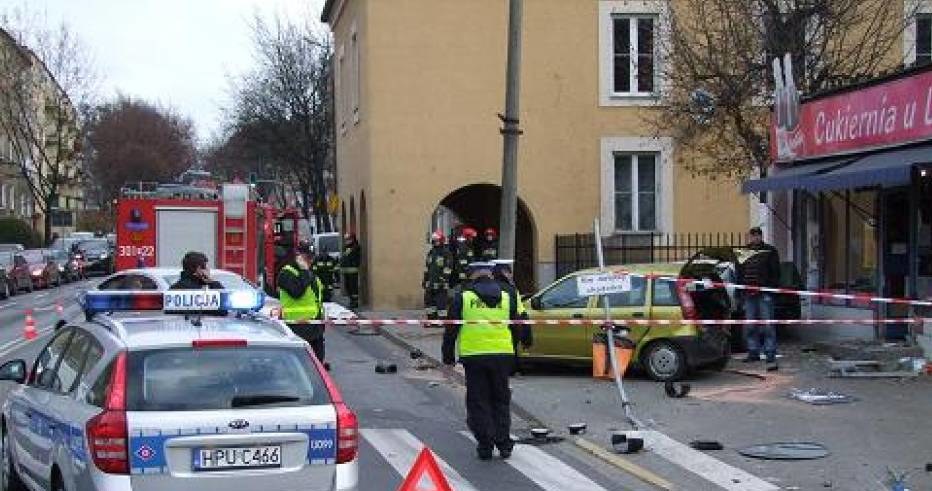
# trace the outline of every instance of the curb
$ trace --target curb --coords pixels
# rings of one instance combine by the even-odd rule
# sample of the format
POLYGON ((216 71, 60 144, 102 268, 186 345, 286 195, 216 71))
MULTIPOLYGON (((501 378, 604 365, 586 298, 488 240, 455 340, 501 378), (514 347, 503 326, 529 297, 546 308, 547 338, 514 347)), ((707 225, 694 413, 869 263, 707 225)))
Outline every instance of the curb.
MULTIPOLYGON (((658 475, 630 461, 612 453, 595 443, 580 437, 571 440, 576 446, 591 455, 621 470, 650 485, 666 491, 671 491, 675 489, 671 483, 658 475)), ((444 365, 433 355, 424 352, 424 358, 437 365, 437 369, 460 384, 465 386, 465 377, 452 367, 444 365)), ((541 426, 548 426, 543 420, 532 413, 518 403, 512 402, 511 409, 513 413, 531 424, 541 426)), ((411 351, 420 349, 389 330, 379 329, 383 337, 405 350, 411 351)))

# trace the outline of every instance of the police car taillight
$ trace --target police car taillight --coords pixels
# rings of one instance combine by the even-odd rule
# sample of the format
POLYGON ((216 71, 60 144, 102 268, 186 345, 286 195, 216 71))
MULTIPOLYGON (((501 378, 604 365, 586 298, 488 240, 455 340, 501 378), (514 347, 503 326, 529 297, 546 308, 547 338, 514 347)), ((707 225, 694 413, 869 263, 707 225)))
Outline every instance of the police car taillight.
POLYGON ((128 441, 128 434, 126 412, 126 352, 122 352, 116 357, 108 388, 103 412, 89 420, 86 426, 86 432, 91 456, 96 466, 100 471, 111 474, 129 474, 128 441))
POLYGON ((337 422, 337 453, 336 460, 337 464, 348 463, 354 461, 358 454, 358 443, 359 433, 357 416, 344 402, 341 394, 325 368, 309 348, 308 354, 316 366, 327 389, 336 412, 337 422))

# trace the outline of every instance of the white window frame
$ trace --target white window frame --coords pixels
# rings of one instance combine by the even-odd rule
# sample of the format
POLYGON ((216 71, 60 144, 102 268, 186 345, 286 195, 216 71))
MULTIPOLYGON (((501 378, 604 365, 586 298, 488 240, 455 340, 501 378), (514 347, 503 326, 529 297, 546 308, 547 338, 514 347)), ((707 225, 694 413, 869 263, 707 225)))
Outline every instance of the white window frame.
POLYGON ((351 64, 351 79, 352 114, 354 124, 358 124, 360 120, 360 110, 361 80, 360 75, 361 71, 360 62, 360 53, 358 39, 358 30, 355 22, 351 25, 350 36, 350 40, 351 48, 350 52, 351 64))
POLYGON ((0 184, 0 209, 6 209, 6 207, 7 193, 6 195, 7 185, 5 184, 0 184))
POLYGON ((345 135, 346 129, 347 111, 346 111, 348 96, 345 91, 348 87, 345 82, 345 48, 343 44, 340 44, 337 54, 337 61, 335 73, 335 81, 337 97, 336 106, 336 111, 339 119, 340 133, 345 135))
MULTIPOLYGON (((661 104, 663 96, 667 89, 668 82, 664 74, 664 46, 669 46, 671 29, 669 8, 667 0, 599 0, 599 105, 605 107, 630 106, 653 106, 661 104), (618 17, 629 17, 633 19, 651 17, 655 19, 654 48, 654 91, 650 93, 639 92, 619 93, 614 92, 614 19, 618 17)), ((633 35, 631 46, 632 54, 636 55, 637 45, 636 22, 632 22, 630 28, 633 35)), ((632 88, 636 88, 636 70, 631 72, 632 88)))
MULTIPOLYGON (((903 34, 904 43, 903 50, 904 62, 906 65, 915 63, 916 59, 917 25, 915 15, 908 19, 903 34)), ((932 0, 904 0, 904 8, 903 12, 911 12, 915 10, 916 14, 932 14, 932 0)))
MULTIPOLYGON (((602 137, 601 142, 601 202, 600 225, 603 231, 618 234, 632 234, 659 233, 671 231, 673 223, 674 199, 674 146, 673 139, 669 137, 602 137), (621 230, 616 226, 615 205, 615 156, 619 154, 642 154, 653 153, 658 155, 655 162, 656 180, 655 196, 656 224, 655 229, 637 230, 637 204, 634 203, 632 224, 635 228, 631 230, 621 230)), ((631 184, 637 185, 636 178, 631 184)))

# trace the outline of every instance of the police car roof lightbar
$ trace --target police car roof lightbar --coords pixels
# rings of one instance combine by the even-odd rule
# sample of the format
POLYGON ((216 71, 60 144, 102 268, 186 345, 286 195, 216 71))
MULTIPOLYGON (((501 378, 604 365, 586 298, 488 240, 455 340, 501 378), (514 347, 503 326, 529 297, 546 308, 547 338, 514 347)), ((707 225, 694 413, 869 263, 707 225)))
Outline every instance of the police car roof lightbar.
POLYGON ((163 311, 169 313, 192 313, 255 312, 260 310, 264 303, 264 293, 252 290, 171 290, 164 292, 115 291, 90 291, 85 294, 83 300, 84 312, 89 315, 105 312, 128 311, 163 311))

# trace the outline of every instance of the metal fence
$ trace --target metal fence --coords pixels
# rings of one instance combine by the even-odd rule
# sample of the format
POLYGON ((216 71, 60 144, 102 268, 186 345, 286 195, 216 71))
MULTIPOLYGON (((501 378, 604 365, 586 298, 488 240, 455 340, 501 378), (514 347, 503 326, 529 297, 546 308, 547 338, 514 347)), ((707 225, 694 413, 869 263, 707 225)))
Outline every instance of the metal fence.
MULTIPOLYGON (((603 238, 603 248, 606 264, 610 265, 684 261, 706 247, 724 247, 745 245, 746 233, 699 233, 665 234, 653 233, 651 234, 632 234, 616 235, 603 238)), ((555 249, 557 277, 579 270, 597 266, 594 235, 590 234, 555 235, 555 249)))

